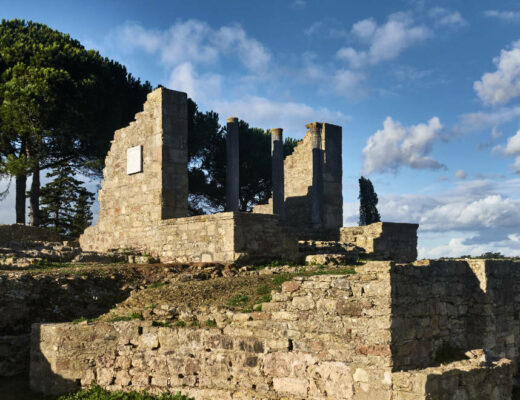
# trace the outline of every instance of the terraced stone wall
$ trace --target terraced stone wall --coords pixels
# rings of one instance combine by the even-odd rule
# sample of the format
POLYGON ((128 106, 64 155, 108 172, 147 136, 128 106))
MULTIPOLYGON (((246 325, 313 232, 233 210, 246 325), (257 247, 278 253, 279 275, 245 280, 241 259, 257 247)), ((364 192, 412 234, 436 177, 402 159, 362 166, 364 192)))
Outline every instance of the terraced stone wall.
POLYGON ((109 389, 146 389, 154 392, 181 391, 201 399, 221 398, 226 399, 344 399, 369 400, 408 399, 447 398, 477 393, 472 399, 485 400, 492 398, 507 400, 518 352, 518 299, 519 288, 518 263, 480 260, 419 262, 415 264, 397 264, 389 262, 371 262, 358 268, 355 275, 315 276, 295 279, 283 284, 281 293, 273 292, 271 302, 263 304, 262 311, 249 314, 235 314, 231 324, 216 328, 156 327, 142 321, 132 322, 88 324, 53 324, 34 326, 32 333, 31 379, 33 388, 53 392, 95 382, 109 389), (445 343, 452 344, 456 358, 468 350, 486 348, 487 362, 464 361, 437 368, 438 349, 445 343))

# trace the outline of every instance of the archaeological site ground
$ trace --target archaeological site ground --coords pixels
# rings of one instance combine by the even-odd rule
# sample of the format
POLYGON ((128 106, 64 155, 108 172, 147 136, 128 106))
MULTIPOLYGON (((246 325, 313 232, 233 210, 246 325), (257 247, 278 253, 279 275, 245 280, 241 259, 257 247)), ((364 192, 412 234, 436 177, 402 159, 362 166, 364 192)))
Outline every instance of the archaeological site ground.
POLYGON ((16 225, 0 225, 0 378, 24 376, 32 391, 52 396, 96 385, 111 391, 145 390, 153 394, 179 392, 198 400, 222 399, 511 400, 520 357, 520 264, 512 260, 459 259, 417 260, 417 224, 380 222, 365 226, 343 228, 342 193, 342 128, 325 122, 301 121, 309 130, 292 154, 283 159, 283 129, 272 129, 272 196, 268 204, 257 205, 251 213, 238 212, 239 175, 238 118, 230 117, 227 122, 226 211, 218 214, 188 216, 187 94, 160 87, 149 94, 143 109, 129 126, 115 132, 106 161, 99 197, 100 210, 96 225, 89 227, 77 242, 62 242, 57 234, 42 229, 16 225))

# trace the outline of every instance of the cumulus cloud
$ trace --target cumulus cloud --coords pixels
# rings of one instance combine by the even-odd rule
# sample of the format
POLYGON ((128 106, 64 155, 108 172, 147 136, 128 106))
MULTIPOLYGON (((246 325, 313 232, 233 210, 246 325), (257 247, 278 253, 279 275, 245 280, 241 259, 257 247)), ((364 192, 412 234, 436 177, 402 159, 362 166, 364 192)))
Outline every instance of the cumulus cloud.
POLYGON ((423 25, 416 25, 410 13, 396 13, 390 15, 386 23, 378 26, 373 18, 362 20, 355 23, 352 27, 351 34, 362 42, 368 45, 368 49, 364 50, 357 50, 352 47, 343 47, 337 51, 337 57, 347 61, 352 68, 360 68, 367 65, 374 65, 384 61, 392 60, 407 48, 426 39, 432 35, 430 29, 423 25))
POLYGON ((197 101, 207 102, 214 98, 220 96, 222 81, 223 79, 221 75, 215 74, 207 74, 199 75, 192 64, 188 62, 185 62, 174 68, 170 75, 167 86, 177 90, 184 91, 189 94, 189 96, 197 101))
POLYGON ((503 154, 506 156, 515 156, 516 158, 513 167, 516 173, 520 173, 520 129, 516 134, 508 138, 507 142, 506 147, 498 146, 494 149, 496 153, 503 154))
POLYGON ((458 179, 466 179, 467 177, 467 172, 461 169, 456 171, 455 176, 458 179))
POLYGON ((305 132, 305 124, 314 121, 326 121, 334 124, 343 125, 350 121, 351 117, 340 112, 332 111, 327 108, 315 108, 303 103, 287 101, 274 101, 263 97, 253 96, 246 96, 235 101, 217 100, 211 104, 212 109, 219 113, 223 117, 225 117, 233 115, 247 121, 252 125, 266 128, 277 127, 282 127, 287 135, 293 137, 302 137, 305 132))
POLYGON ((416 169, 437 169, 446 167, 428 155, 431 153, 434 141, 438 138, 442 128, 440 121, 437 117, 431 118, 427 124, 420 124, 407 127, 403 126, 400 122, 394 121, 391 117, 387 117, 383 124, 383 129, 378 131, 369 138, 366 145, 363 150, 364 159, 363 174, 369 174, 373 172, 397 172, 402 166, 406 166, 416 169))
POLYGON ((335 71, 332 81, 332 89, 337 93, 352 99, 356 99, 363 98, 366 94, 365 90, 361 86, 362 81, 365 79, 365 75, 362 73, 343 69, 339 69, 335 71))
POLYGON ((474 82, 474 89, 479 97, 485 104, 494 105, 505 104, 510 100, 520 95, 520 40, 513 43, 509 50, 501 50, 500 56, 495 58, 493 61, 497 67, 496 72, 489 72, 484 74, 479 81, 474 82))
POLYGON ((205 22, 194 19, 184 21, 178 21, 166 30, 147 29, 140 24, 132 22, 127 23, 113 30, 108 39, 109 43, 120 51, 129 52, 136 50, 142 50, 151 54, 158 54, 162 63, 167 66, 176 66, 183 63, 212 63, 217 61, 224 55, 236 55, 245 67, 252 72, 260 72, 266 69, 271 59, 271 54, 260 42, 253 38, 249 37, 240 25, 229 25, 214 29, 205 22))
POLYGON ((518 11, 495 10, 494 10, 488 10, 484 11, 484 16, 492 18, 496 18, 502 21, 509 22, 514 22, 520 20, 520 12, 518 11))
POLYGON ((459 11, 453 11, 445 8, 439 7, 435 7, 429 10, 429 16, 433 19, 436 26, 442 27, 446 27, 457 28, 462 27, 468 24, 468 23, 462 16, 459 11))
MULTIPOLYGON (((379 194, 379 210, 383 221, 419 223, 419 239, 420 257, 460 256, 464 254, 479 255, 487 251, 499 251, 508 255, 520 255, 520 246, 518 226, 520 226, 520 179, 511 179, 501 182, 494 180, 482 180, 458 181, 455 188, 433 194, 379 194)), ((347 223, 353 224, 357 221, 358 203, 346 203, 344 207, 344 218, 347 223)))

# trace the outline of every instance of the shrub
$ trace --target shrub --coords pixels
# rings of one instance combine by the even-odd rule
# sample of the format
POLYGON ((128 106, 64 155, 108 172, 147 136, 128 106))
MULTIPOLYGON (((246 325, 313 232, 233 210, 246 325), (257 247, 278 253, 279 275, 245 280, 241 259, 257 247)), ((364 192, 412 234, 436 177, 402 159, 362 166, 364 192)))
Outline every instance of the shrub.
POLYGON ((179 393, 175 394, 164 393, 156 396, 149 394, 146 392, 136 392, 134 391, 125 393, 120 391, 112 392, 105 390, 98 386, 93 386, 93 387, 70 394, 59 397, 57 400, 195 400, 179 393))

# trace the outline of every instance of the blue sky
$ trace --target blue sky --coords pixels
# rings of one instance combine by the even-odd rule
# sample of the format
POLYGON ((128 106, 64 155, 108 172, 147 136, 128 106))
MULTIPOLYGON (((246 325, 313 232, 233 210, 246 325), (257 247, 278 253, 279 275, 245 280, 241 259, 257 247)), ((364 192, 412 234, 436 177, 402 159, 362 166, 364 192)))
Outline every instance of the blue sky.
MULTIPOLYGON (((258 1, 67 1, 0 1, 1 18, 21 18, 41 22, 70 35, 105 56, 118 60, 134 75, 152 83, 187 92, 203 110, 215 109, 223 118, 234 115, 262 128, 284 127, 284 135, 300 138, 305 134, 305 124, 316 120, 343 125, 344 225, 354 225, 357 220, 357 180, 361 173, 371 178, 380 197, 379 207, 383 220, 420 223, 419 241, 420 257, 454 256, 494 251, 520 256, 520 4, 516 1, 439 1, 417 0, 387 1, 270 0, 258 1)), ((0 203, 0 223, 14 222, 13 196, 0 203)))

